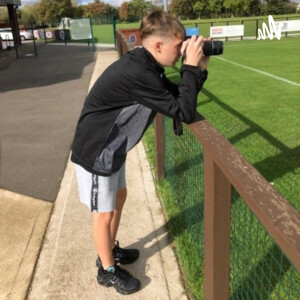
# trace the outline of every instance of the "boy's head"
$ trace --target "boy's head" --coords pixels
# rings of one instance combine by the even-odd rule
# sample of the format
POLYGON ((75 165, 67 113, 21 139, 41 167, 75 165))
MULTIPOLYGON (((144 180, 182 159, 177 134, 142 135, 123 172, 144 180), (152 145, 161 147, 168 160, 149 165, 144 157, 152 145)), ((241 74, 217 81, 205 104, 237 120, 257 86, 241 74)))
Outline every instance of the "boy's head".
POLYGON ((160 65, 165 66, 174 66, 181 54, 181 47, 182 43, 185 38, 185 30, 183 26, 176 18, 169 14, 163 11, 154 11, 144 18, 143 19, 140 26, 140 35, 142 42, 143 46, 151 53, 160 65))
POLYGON ((151 36, 155 35, 172 38, 176 37, 184 40, 185 36, 185 29, 181 23, 174 17, 168 13, 163 11, 157 10, 144 17, 141 23, 140 28, 140 36, 142 41, 146 39, 151 36))

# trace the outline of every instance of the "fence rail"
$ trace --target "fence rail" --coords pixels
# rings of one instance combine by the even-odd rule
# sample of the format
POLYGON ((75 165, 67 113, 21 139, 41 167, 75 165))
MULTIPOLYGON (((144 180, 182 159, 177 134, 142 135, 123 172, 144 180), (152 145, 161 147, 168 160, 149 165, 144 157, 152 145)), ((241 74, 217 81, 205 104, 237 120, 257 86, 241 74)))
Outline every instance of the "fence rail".
MULTIPOLYGON (((195 122, 187 127, 192 134, 203 147, 204 155, 204 288, 205 300, 230 299, 230 242, 231 228, 232 186, 236 189, 250 209, 296 269, 300 272, 300 213, 283 198, 252 165, 247 162, 242 156, 211 124, 198 113, 195 122)), ((164 178, 165 174, 164 124, 162 115, 158 114, 155 121, 156 142, 156 169, 158 179, 164 178)), ((119 53, 123 54, 131 48, 124 37, 117 33, 117 42, 119 53)), ((298 286, 296 291, 300 290, 298 286)))
MULTIPOLYGON (((300 213, 283 198, 274 188, 252 165, 248 163, 236 149, 202 117, 198 113, 197 121, 189 126, 189 127, 199 141, 204 147, 204 153, 207 153, 208 158, 219 168, 213 171, 219 176, 225 176, 230 183, 238 192, 269 233, 280 247, 296 268, 300 272, 300 213)), ((208 197, 215 192, 209 186, 206 192, 208 197)), ((208 168, 206 173, 210 176, 208 168)), ((222 193, 223 202, 225 197, 222 193)))

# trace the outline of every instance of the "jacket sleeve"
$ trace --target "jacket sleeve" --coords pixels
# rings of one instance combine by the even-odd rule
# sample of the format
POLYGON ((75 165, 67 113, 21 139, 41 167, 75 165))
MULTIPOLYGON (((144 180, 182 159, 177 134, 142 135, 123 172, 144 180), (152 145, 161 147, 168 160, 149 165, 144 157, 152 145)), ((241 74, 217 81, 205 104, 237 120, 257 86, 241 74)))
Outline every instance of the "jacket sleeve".
POLYGON ((164 76, 164 85, 167 89, 168 90, 171 92, 174 97, 178 97, 180 95, 179 90, 179 84, 177 84, 171 81, 164 75, 163 78, 164 76))
POLYGON ((143 69, 139 74, 133 84, 131 90, 131 96, 133 100, 142 104, 156 111, 183 122, 190 123, 194 121, 197 103, 197 96, 203 85, 207 77, 207 71, 203 72, 197 67, 187 65, 183 65, 180 72, 181 74, 181 80, 177 87, 165 78, 164 74, 160 74, 150 68, 143 69))

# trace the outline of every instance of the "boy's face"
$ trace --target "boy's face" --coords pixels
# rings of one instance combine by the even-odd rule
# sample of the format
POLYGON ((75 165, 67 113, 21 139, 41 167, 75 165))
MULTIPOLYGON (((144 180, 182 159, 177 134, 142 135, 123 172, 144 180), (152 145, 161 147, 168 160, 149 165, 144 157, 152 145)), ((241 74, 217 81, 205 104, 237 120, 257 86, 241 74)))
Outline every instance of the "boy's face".
POLYGON ((157 58, 158 62, 159 63, 163 66, 170 66, 170 67, 174 66, 180 57, 181 55, 181 48, 183 40, 182 38, 174 37, 172 38, 162 38, 160 44, 160 49, 159 54, 157 58))

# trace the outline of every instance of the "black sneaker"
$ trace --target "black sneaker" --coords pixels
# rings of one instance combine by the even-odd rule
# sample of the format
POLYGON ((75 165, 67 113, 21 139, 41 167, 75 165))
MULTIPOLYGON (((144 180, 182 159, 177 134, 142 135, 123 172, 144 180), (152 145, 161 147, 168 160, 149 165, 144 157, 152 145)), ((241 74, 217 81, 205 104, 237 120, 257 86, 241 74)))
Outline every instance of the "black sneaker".
POLYGON ((116 271, 113 272, 105 271, 101 265, 98 271, 97 280, 99 284, 104 286, 109 287, 113 286, 116 290, 118 292, 122 294, 130 294, 136 292, 140 290, 141 284, 139 280, 135 278, 127 271, 123 269, 116 265, 114 266, 115 270, 116 271))
MULTIPOLYGON (((119 247, 119 243, 117 240, 114 249, 112 250, 113 254, 113 259, 116 264, 118 264, 119 263, 124 265, 133 263, 134 262, 138 259, 139 255, 139 251, 136 249, 126 249, 119 247)), ((96 262, 97 267, 100 268, 100 267, 102 264, 102 263, 99 257, 97 257, 96 262)))

